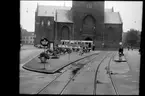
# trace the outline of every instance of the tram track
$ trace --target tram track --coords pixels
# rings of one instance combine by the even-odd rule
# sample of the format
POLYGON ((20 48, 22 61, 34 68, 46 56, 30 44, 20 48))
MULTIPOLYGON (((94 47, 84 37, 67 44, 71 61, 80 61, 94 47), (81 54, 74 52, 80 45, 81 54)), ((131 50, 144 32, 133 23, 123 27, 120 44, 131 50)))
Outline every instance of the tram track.
MULTIPOLYGON (((114 83, 112 76, 111 78, 110 67, 111 61, 112 59, 115 55, 115 53, 111 53, 107 53, 107 55, 105 55, 101 61, 99 63, 95 72, 94 85, 93 95, 96 95, 97 85, 97 81, 96 83, 97 79, 98 72, 100 65, 104 62, 102 61, 106 60, 106 58, 111 55, 111 56, 108 63, 108 67, 109 75, 111 82, 111 84, 115 93, 115 95, 119 95, 119 93, 116 86, 115 85, 115 81, 114 83)), ((82 70, 83 72, 83 70, 87 65, 95 60, 97 56, 92 56, 88 57, 92 59, 90 60, 89 60, 86 62, 85 63, 82 68, 78 69, 78 70, 72 77, 67 80, 63 86, 63 88, 61 88, 59 92, 55 94, 57 94, 62 95, 65 90, 69 85, 71 81, 74 81, 75 77, 77 77, 82 70)), ((72 65, 71 67, 65 68, 65 70, 61 71, 61 73, 50 82, 43 87, 39 90, 35 93, 37 94, 39 94, 43 93, 43 92, 48 86, 52 84, 56 81, 66 72, 71 69, 72 69, 72 65)), ((89 58, 87 58, 82 59, 85 60, 89 58)), ((78 62, 82 61, 81 59, 80 61, 76 61, 78 62)))
MULTIPOLYGON (((115 56, 117 54, 114 53, 112 57, 110 59, 108 65, 109 76, 111 81, 111 83, 115 92, 115 95, 120 95, 119 92, 119 91, 116 86, 115 81, 114 82, 113 78, 111 74, 113 72, 110 71, 110 67, 111 61, 115 56)), ((128 62, 126 55, 124 55, 124 57, 128 66, 131 71, 132 71, 131 67, 128 62)))
MULTIPOLYGON (((97 85, 97 81, 96 83, 97 79, 98 72, 100 65, 104 62, 102 61, 107 60, 105 59, 111 55, 110 59, 109 57, 108 67, 109 75, 113 89, 114 89, 115 95, 119 95, 119 93, 116 86, 115 87, 115 82, 114 82, 110 72, 110 68, 111 60, 114 58, 115 54, 116 53, 107 53, 107 55, 105 55, 101 61, 99 63, 95 72, 94 85, 93 95, 96 95, 97 85)), ((62 95, 66 88, 70 83, 70 82, 75 80, 73 79, 78 76, 81 71, 83 71, 83 70, 85 67, 86 66, 91 62, 93 62, 96 58, 98 56, 92 56, 88 57, 92 59, 90 60, 89 60, 86 62, 85 63, 82 68, 78 69, 78 70, 75 75, 73 75, 70 79, 66 81, 63 87, 64 88, 60 88, 62 89, 56 94, 62 95)), ((65 69, 66 70, 61 71, 61 74, 60 74, 50 82, 47 84, 37 92, 35 93, 37 94, 41 94, 42 91, 42 94, 44 90, 51 84, 57 80, 66 72, 70 69, 72 69, 72 66, 65 69)), ((87 58, 82 59, 85 60, 89 58, 87 58)), ((78 62, 82 61, 81 59, 80 61, 76 61, 78 62)))
POLYGON ((108 54, 104 56, 104 57, 100 62, 97 67, 96 71, 95 72, 94 85, 93 95, 96 95, 97 85, 97 78, 100 65, 104 62, 103 61, 109 56, 109 52, 108 54))
MULTIPOLYGON (((70 83, 70 81, 74 80, 72 79, 78 76, 76 75, 79 75, 80 72, 84 70, 82 69, 86 68, 84 66, 71 80, 69 80, 65 87, 63 88, 59 95, 62 95, 66 88, 66 86, 67 88, 70 83)), ((109 55, 110 53, 111 52, 107 53, 107 56, 106 54, 100 62, 99 65, 108 57, 108 53, 109 55)), ((97 56, 88 62, 87 63, 86 67, 88 64, 88 63, 93 62, 94 62, 94 61, 97 57, 97 56)), ((99 68, 100 67, 97 67, 97 71, 99 68)))
POLYGON ((85 67, 86 66, 90 63, 94 61, 95 60, 97 56, 94 57, 94 58, 87 62, 86 62, 85 66, 82 67, 84 68, 80 68, 82 69, 78 71, 76 75, 75 75, 69 80, 65 86, 61 91, 59 94, 60 95, 62 95, 66 88, 72 80, 76 77, 77 77, 77 74, 78 76, 80 72, 83 71, 83 70, 85 67))
POLYGON ((108 71, 111 82, 112 85, 115 92, 115 95, 119 95, 119 93, 116 86, 114 81, 111 75, 110 67, 111 61, 114 57, 115 56, 115 52, 111 57, 108 63, 108 71))
MULTIPOLYGON (((43 87, 34 94, 41 94, 48 86, 52 84, 57 80, 65 73, 69 70, 73 69, 71 68, 73 67, 71 65, 72 65, 74 64, 71 64, 70 66, 68 66, 64 68, 66 70, 61 69, 64 71, 60 71, 62 72, 57 76, 50 82, 43 87)), ((81 71, 85 65, 86 66, 89 62, 90 62, 95 59, 97 54, 96 53, 95 58, 92 59, 87 61, 87 62, 84 63, 86 64, 83 64, 82 68, 78 69, 79 71, 75 72, 77 73, 73 75, 67 82, 62 89, 59 94, 61 94, 59 95, 63 94, 63 92, 68 85, 74 78, 74 77, 78 76, 76 75, 80 73, 80 69, 81 71)), ((74 62, 75 64, 76 62, 79 63, 81 61, 83 61, 89 58, 94 57, 94 55, 90 56, 86 58, 84 58, 78 61, 74 62)), ((77 64, 76 63, 76 65, 77 65, 77 64)), ((77 68, 76 69, 77 71, 77 68)))
MULTIPOLYGON (((107 59, 105 58, 109 58, 106 60, 109 61, 105 64, 107 64, 107 72, 111 83, 110 83, 114 92, 112 91, 114 95, 120 95, 119 92, 119 91, 115 83, 115 78, 113 78, 110 68, 111 64, 111 61, 115 61, 113 60, 116 54, 116 52, 109 52, 111 53, 107 53, 103 58, 102 60, 101 58, 101 62, 100 60, 96 70, 95 71, 94 86, 93 95, 97 95, 96 91, 97 89, 97 78, 98 80, 97 75, 100 73, 98 72, 100 65, 101 67, 101 64, 107 59)), ((81 71, 83 71, 84 68, 96 59, 97 56, 96 55, 94 56, 95 55, 88 57, 81 60, 77 61, 78 63, 87 59, 89 58, 91 59, 87 60, 87 63, 85 60, 85 64, 83 64, 84 66, 82 68, 78 69, 78 70, 75 75, 74 75, 68 80, 63 84, 63 88, 62 86, 60 90, 59 88, 59 92, 55 93, 60 95, 64 94, 64 92, 70 84, 72 80, 73 82, 76 76, 77 77, 81 71)), ((43 94, 42 90, 43 91, 51 84, 55 81, 59 79, 62 75, 70 69, 72 69, 72 65, 71 67, 65 68, 65 70, 61 71, 61 74, 60 74, 54 79, 41 89, 35 94, 41 94, 41 91, 43 94)), ((124 56, 126 60, 127 62, 127 58, 124 56)))
MULTIPOLYGON (((110 67, 111 61, 114 57, 115 55, 115 53, 112 53, 111 58, 110 56, 109 61, 107 65, 108 67, 107 71, 109 72, 107 72, 110 78, 111 84, 112 86, 114 91, 114 95, 119 95, 119 93, 116 86, 114 81, 111 75, 110 67)), ((102 59, 97 68, 95 73, 94 84, 94 88, 93 95, 96 95, 97 85, 98 84, 97 81, 97 77, 99 68, 102 63, 102 62, 110 55, 106 56, 102 59)))

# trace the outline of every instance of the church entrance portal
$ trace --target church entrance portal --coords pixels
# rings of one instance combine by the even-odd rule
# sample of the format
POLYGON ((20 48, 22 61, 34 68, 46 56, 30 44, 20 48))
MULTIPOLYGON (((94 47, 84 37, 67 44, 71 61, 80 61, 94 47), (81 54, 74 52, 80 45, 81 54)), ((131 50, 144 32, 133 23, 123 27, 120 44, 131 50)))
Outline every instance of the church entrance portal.
POLYGON ((86 36, 85 41, 91 41, 93 40, 89 37, 87 37, 86 36))
MULTIPOLYGON (((91 48, 93 44, 93 42, 92 43, 90 42, 86 42, 87 45, 88 43, 88 47, 91 48)), ((89 37, 87 37, 83 40, 87 41, 94 41, 89 37)))

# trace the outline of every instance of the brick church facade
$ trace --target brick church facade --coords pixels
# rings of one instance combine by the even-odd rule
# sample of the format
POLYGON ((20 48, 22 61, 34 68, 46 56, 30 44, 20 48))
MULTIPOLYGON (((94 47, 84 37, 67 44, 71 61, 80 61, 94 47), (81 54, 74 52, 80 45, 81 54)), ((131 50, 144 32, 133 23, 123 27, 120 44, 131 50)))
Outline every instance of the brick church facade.
POLYGON ((38 5, 37 8, 35 16, 35 31, 36 37, 34 43, 36 44, 40 43, 40 39, 45 36, 48 40, 57 44, 62 40, 92 40, 97 48, 102 48, 102 44, 104 43, 104 47, 111 48, 118 48, 119 46, 119 42, 123 41, 122 40, 122 27, 123 25, 119 12, 114 12, 113 8, 111 9, 104 9, 104 2, 102 1, 72 1, 72 7, 56 6, 46 6, 38 5))

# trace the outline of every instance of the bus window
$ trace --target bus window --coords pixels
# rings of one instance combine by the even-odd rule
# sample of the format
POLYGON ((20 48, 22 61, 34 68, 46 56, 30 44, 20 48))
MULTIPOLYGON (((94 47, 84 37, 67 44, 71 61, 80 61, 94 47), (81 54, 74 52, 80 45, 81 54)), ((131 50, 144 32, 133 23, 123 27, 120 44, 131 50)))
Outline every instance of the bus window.
POLYGON ((91 43, 90 42, 88 47, 90 48, 91 47, 91 43))
POLYGON ((64 42, 62 42, 62 45, 64 45, 64 42))

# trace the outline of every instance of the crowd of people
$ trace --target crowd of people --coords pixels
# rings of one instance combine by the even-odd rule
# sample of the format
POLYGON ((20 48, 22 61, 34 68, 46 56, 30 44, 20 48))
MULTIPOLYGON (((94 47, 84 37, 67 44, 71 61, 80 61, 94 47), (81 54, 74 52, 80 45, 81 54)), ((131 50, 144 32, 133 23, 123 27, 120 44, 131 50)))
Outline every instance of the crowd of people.
POLYGON ((66 48, 68 47, 64 48, 66 47, 61 47, 55 46, 53 50, 52 51, 49 47, 46 52, 51 55, 56 56, 64 54, 69 54, 73 52, 77 52, 79 55, 83 55, 82 54, 90 52, 92 49, 88 48, 87 46, 85 47, 69 48, 70 47, 66 48))
POLYGON ((64 54, 69 54, 73 52, 77 52, 79 56, 80 55, 83 55, 85 53, 91 52, 89 51, 96 49, 94 47, 90 48, 87 46, 71 47, 61 47, 57 45, 56 46, 55 45, 53 49, 51 49, 48 47, 45 48, 45 54, 46 52, 49 56, 53 56, 57 57, 64 54))

